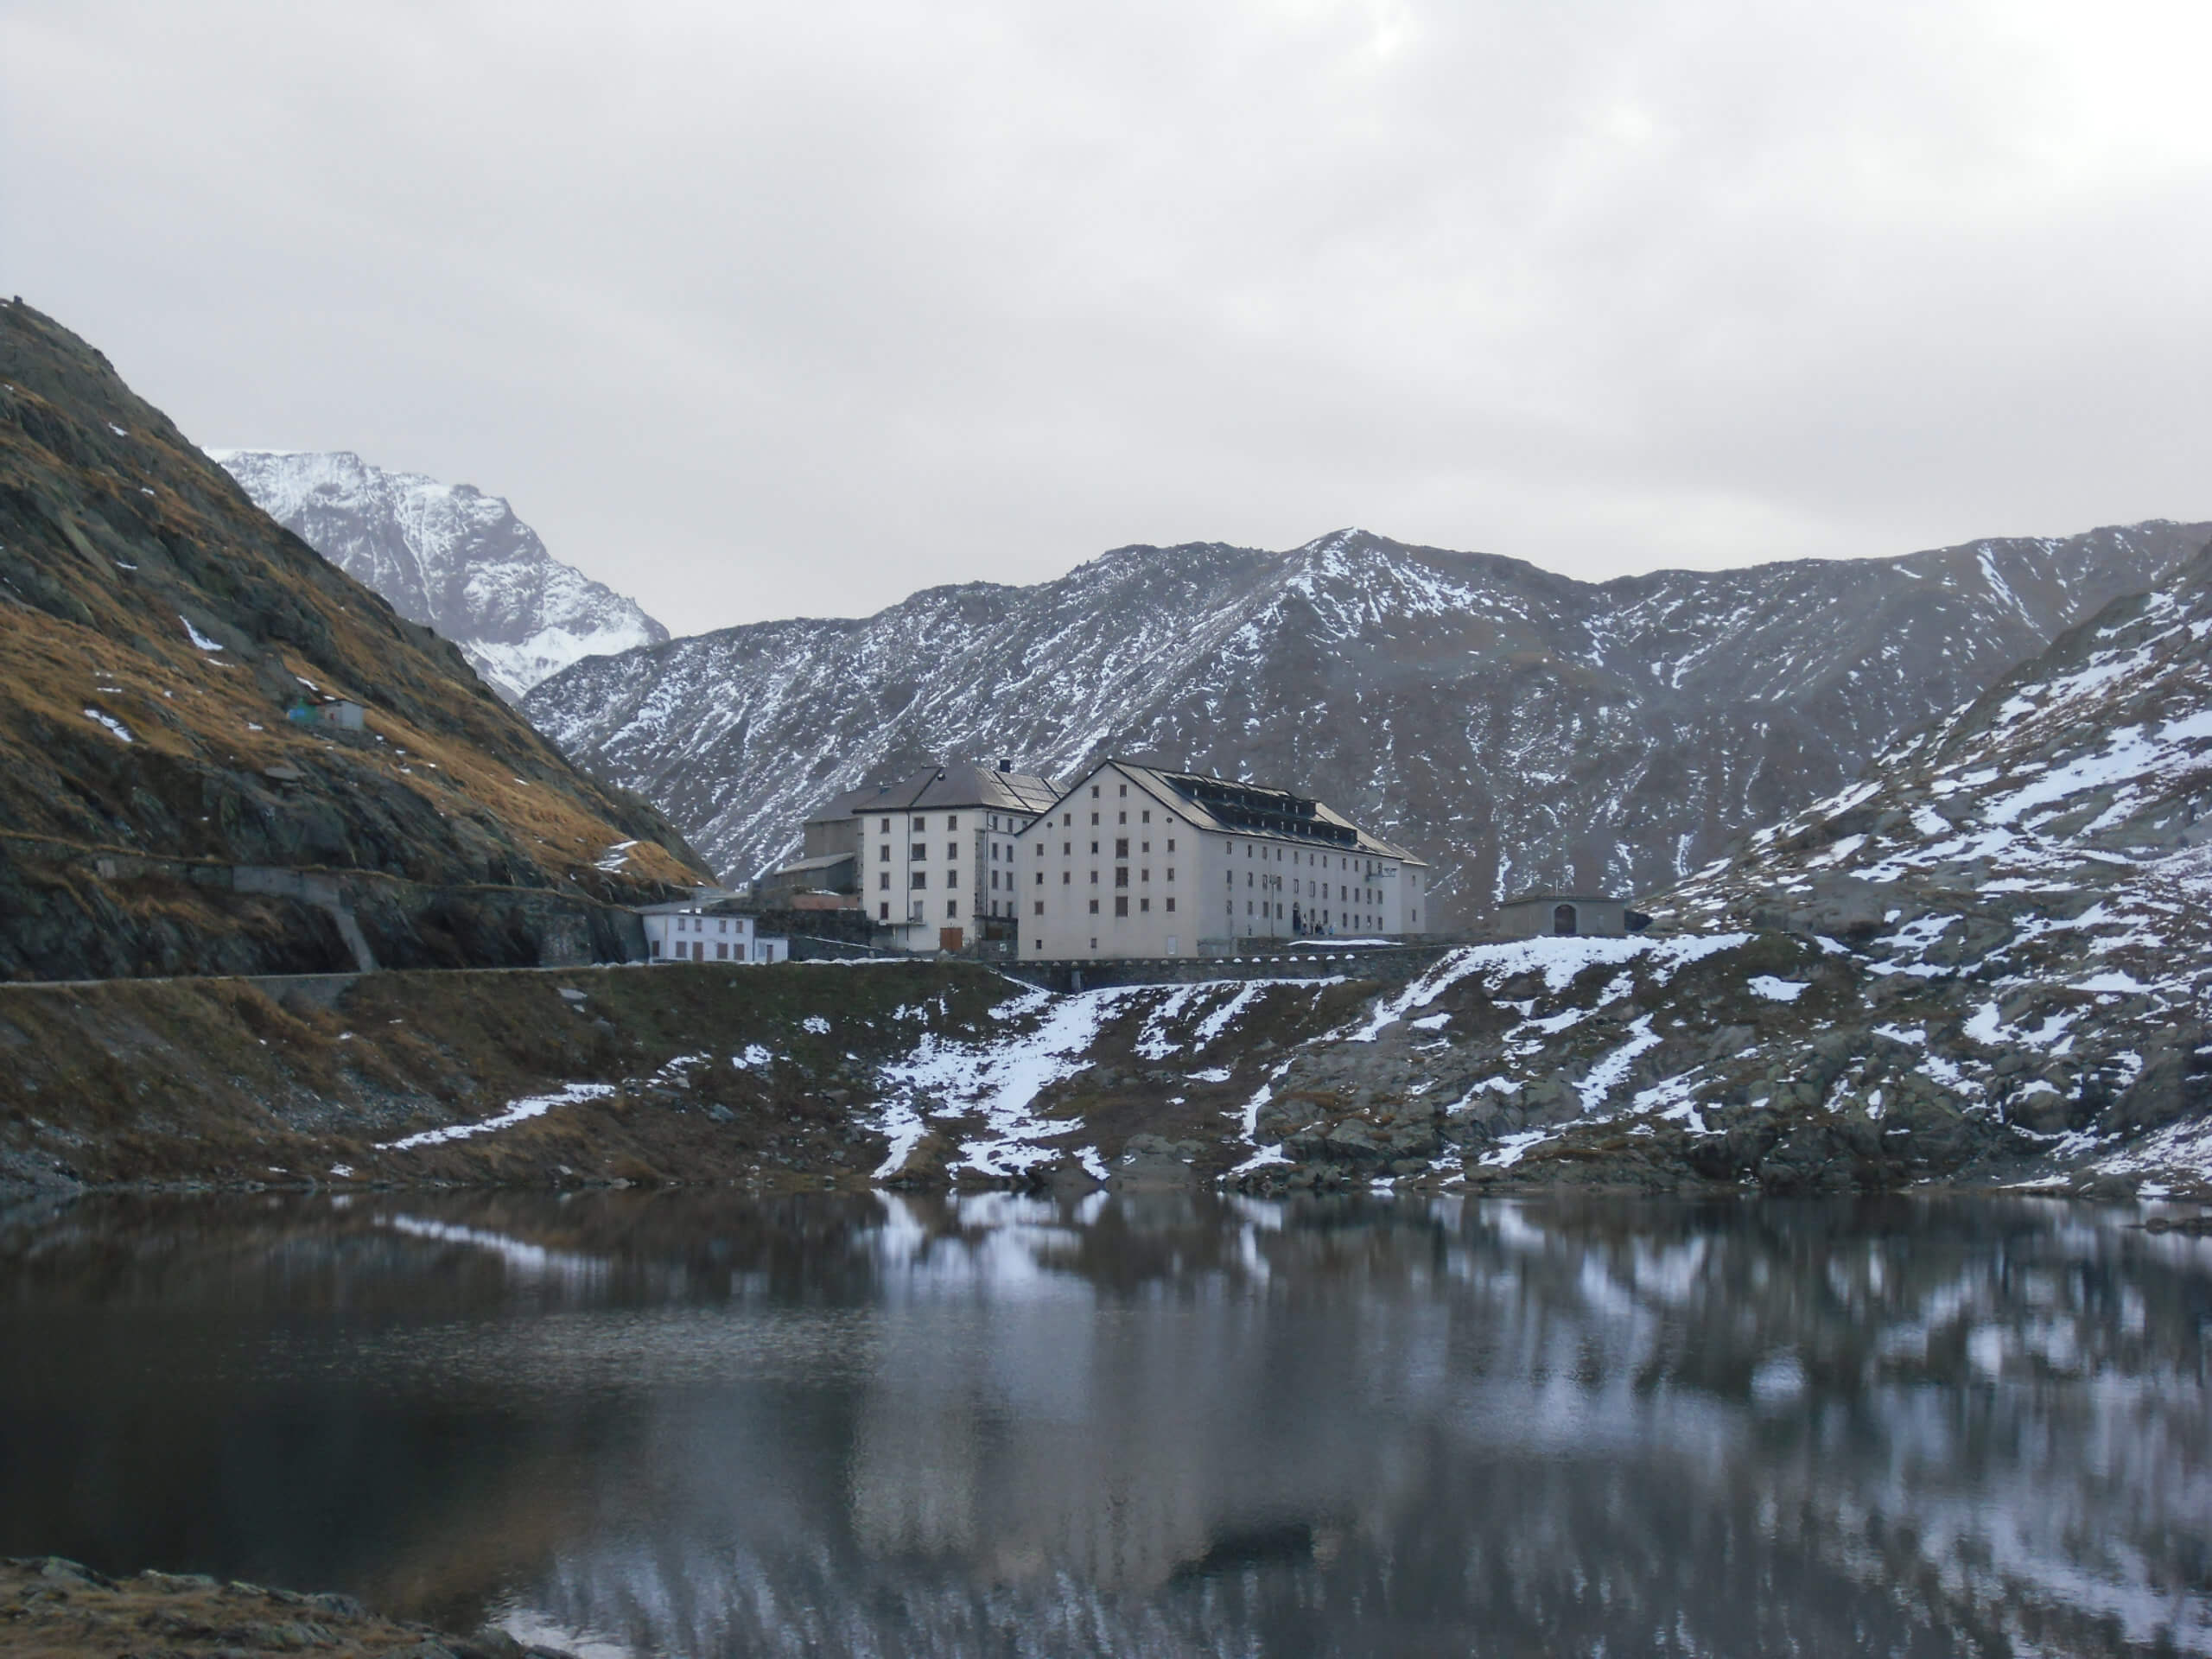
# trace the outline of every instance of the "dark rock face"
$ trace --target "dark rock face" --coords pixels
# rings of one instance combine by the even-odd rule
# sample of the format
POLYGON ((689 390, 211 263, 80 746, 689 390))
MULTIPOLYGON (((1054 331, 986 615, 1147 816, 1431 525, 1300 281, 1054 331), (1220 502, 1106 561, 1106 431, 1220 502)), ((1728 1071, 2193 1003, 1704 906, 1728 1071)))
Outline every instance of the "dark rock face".
POLYGON ((632 601, 550 556, 535 531, 516 516, 507 501, 466 485, 448 486, 419 474, 388 473, 353 454, 234 450, 212 452, 260 507, 333 563, 389 601, 403 617, 430 626, 456 644, 489 685, 513 700, 547 676, 584 658, 667 640, 668 632, 632 601))
POLYGON ((32 308, 0 305, 0 975, 53 977, 214 969, 299 971, 331 966, 336 939, 318 913, 232 887, 233 866, 308 867, 380 876, 427 893, 454 887, 559 892, 582 904, 653 894, 699 872, 682 839, 644 803, 587 779, 482 684, 449 644, 404 619, 256 509, 232 480, 124 385, 100 355, 32 308), (366 708, 365 730, 296 722, 290 707, 308 693, 344 696, 366 708))
POLYGON ((1284 555, 1213 544, 1126 548, 1033 588, 976 585, 926 591, 867 620, 792 620, 736 628, 577 664, 531 692, 525 712, 573 757, 661 804, 726 874, 745 877, 791 846, 804 815, 831 794, 943 754, 1014 757, 1026 768, 1063 775, 1111 752, 1304 787, 1438 863, 1444 902, 1467 920, 1524 883, 1644 892, 1675 883, 1744 833, 1841 786, 1887 744, 1952 709, 2111 598, 2148 588, 2196 552, 2212 528, 2154 523, 2056 540, 1995 541, 1884 561, 1785 563, 1722 572, 1669 572, 1586 585, 1510 559, 1408 546, 1359 531, 1342 531, 1284 555))

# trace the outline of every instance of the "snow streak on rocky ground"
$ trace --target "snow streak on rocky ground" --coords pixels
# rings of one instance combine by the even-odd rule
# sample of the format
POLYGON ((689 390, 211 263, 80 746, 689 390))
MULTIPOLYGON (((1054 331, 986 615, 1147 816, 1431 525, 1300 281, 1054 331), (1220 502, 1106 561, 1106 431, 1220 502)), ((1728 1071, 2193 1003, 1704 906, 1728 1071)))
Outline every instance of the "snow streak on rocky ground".
MULTIPOLYGON (((1185 1088, 1229 1083, 1233 1066, 1192 1065, 1215 1050, 1238 1051, 1240 1018, 1273 1001, 1309 1004, 1338 980, 1234 981, 1190 985, 1120 987, 1063 995, 1033 989, 1010 998, 991 1011, 997 1029, 977 1038, 924 1032, 910 1055, 880 1069, 875 1125, 892 1143, 876 1177, 890 1180, 917 1172, 916 1151, 934 1127, 947 1143, 945 1155, 928 1168, 952 1178, 1029 1178, 1072 1161, 1085 1175, 1103 1181, 1112 1173, 1081 1118, 1067 1112, 1064 1095, 1047 1103, 1055 1088, 1101 1068, 1111 1053, 1101 1038, 1117 1020, 1134 1027, 1134 1054, 1154 1065, 1173 1059, 1185 1088)), ((921 1019, 917 1010, 900 1010, 900 1018, 921 1019)))
POLYGON ((2202 558, 2162 590, 2115 606, 1938 726, 1882 756, 1867 780, 1756 836, 1742 857, 1704 872, 1659 909, 1666 922, 1698 928, 1749 922, 1817 938, 1862 978, 1862 1024, 1872 1044, 1918 1056, 1915 1070, 1967 1116, 1996 1123, 2052 1178, 2085 1168, 2139 1180, 2212 1184, 2212 1149, 2196 1127, 2206 1103, 2204 1029, 2212 988, 2212 854, 2197 817, 2212 793, 2212 563, 2202 558))
POLYGON ((347 452, 211 451, 261 508, 341 569, 376 590, 409 620, 429 625, 459 645, 480 674, 504 696, 515 700, 545 677, 591 655, 616 653, 668 639, 668 632, 632 601, 550 556, 535 531, 516 517, 506 499, 416 474, 388 473, 347 452))
POLYGON ((1731 840, 1841 785, 1882 747, 1944 714, 2109 599, 2150 586, 2202 547, 2212 527, 2152 524, 2055 541, 1997 541, 1893 560, 1779 564, 1722 572, 1665 572, 1592 586, 1511 560, 1416 547, 1348 530, 1282 554, 1208 544, 1120 550, 1036 588, 977 584, 925 591, 866 619, 783 620, 721 631, 576 667, 533 691, 525 712, 574 758, 659 804, 725 875, 747 876, 791 849, 805 816, 827 798, 939 757, 1011 758, 1024 770, 1065 774, 1103 753, 1129 753, 1306 789, 1439 863, 1444 886, 1476 908, 1529 883, 1647 891, 1674 883, 1731 840))

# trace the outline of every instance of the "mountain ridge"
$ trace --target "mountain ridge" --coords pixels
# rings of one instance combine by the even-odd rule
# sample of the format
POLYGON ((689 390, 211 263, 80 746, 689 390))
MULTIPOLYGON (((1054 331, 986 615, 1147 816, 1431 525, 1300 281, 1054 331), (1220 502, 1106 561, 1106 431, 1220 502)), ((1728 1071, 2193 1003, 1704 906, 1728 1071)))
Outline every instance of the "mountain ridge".
POLYGON ((553 675, 524 698, 525 713, 586 767, 658 801, 725 873, 742 877, 787 850, 805 813, 831 794, 943 755, 1009 756, 1031 771, 1070 772, 1109 751, 1168 755, 1190 766, 1301 788, 1433 859, 1464 918, 1525 884, 1651 891, 1679 880, 1740 836, 1840 786, 1888 741, 1955 707, 2108 598, 2148 588, 2212 537, 2212 527, 2155 520, 2066 537, 1992 540, 1872 560, 1795 562, 1718 571, 1661 570, 1585 582, 1503 555, 1417 547, 1348 529, 1280 553, 1211 542, 1116 547, 1046 583, 938 585, 864 617, 772 619, 645 647, 553 675))

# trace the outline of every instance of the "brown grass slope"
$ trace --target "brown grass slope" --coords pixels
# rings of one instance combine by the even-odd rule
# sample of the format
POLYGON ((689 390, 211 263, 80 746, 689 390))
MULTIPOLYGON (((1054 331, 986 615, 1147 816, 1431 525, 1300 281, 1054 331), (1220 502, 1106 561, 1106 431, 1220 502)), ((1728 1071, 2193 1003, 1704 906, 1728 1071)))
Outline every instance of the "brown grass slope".
POLYGON ((481 683, 450 643, 410 622, 259 511, 226 474, 124 384, 100 353, 19 300, 0 307, 0 972, 40 977, 213 970, 290 971, 346 965, 332 924, 305 906, 237 893, 200 877, 235 863, 356 873, 385 919, 378 952, 423 965, 527 959, 531 922, 552 898, 571 904, 625 902, 709 874, 655 809, 582 775, 481 683), (310 687, 365 704, 367 734, 327 732, 288 722, 286 707, 310 687), (620 842, 633 842, 616 874, 594 866, 620 842))

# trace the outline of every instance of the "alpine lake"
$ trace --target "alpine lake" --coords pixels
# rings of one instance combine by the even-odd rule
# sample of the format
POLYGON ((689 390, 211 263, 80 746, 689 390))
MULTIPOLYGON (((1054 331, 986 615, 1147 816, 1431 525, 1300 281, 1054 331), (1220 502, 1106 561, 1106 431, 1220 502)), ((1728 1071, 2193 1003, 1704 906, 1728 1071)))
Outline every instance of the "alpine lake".
POLYGON ((1255 1201, 1184 1194, 763 1197, 682 1190, 90 1198, 0 1210, 0 1555, 58 1553, 118 1575, 150 1567, 354 1595, 387 1614, 604 1655, 1948 1655, 2212 1653, 2212 1243, 2159 1207, 1958 1196, 1700 1204, 1618 1199, 1255 1201))

